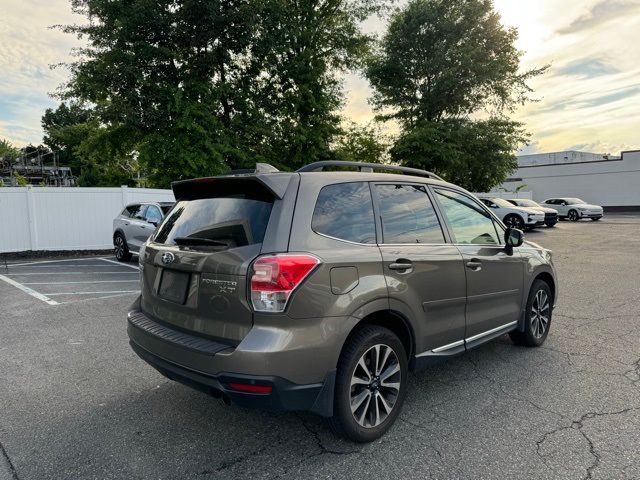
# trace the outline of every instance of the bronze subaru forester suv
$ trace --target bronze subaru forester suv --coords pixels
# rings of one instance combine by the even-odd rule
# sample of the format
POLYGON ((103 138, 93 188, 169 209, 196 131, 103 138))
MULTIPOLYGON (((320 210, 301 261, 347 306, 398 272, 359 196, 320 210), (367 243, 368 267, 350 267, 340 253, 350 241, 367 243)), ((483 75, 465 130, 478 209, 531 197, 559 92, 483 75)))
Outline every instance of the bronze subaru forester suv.
POLYGON ((282 172, 260 163, 253 172, 176 182, 173 187, 177 203, 140 251, 141 293, 128 315, 128 331, 132 347, 139 356, 169 378, 239 405, 279 410, 307 410, 328 418, 336 433, 361 443, 379 438, 396 420, 406 394, 408 372, 459 354, 507 333, 516 345, 540 346, 548 335, 558 288, 550 251, 523 239, 522 231, 507 228, 470 193, 424 170, 347 162, 317 162, 294 172, 282 172))

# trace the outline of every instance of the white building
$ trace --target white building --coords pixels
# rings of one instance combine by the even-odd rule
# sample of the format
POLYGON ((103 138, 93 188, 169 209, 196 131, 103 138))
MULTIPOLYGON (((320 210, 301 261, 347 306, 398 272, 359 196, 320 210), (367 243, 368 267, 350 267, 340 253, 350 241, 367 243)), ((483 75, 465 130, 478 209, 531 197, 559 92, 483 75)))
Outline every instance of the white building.
POLYGON ((524 184, 523 190, 531 192, 533 199, 539 201, 552 197, 578 197, 588 202, 608 207, 607 210, 640 210, 640 150, 623 152, 619 157, 572 151, 529 155, 518 157, 518 168, 505 182, 501 187, 512 191, 524 184))

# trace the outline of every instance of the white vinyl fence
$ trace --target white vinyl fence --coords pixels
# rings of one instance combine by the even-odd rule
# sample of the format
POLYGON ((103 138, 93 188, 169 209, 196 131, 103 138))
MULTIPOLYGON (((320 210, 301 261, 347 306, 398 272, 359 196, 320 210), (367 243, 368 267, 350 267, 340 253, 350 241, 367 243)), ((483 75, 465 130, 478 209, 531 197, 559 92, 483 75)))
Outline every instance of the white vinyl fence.
POLYGON ((35 187, 0 187, 0 253, 34 250, 88 250, 112 248, 112 220, 127 204, 135 202, 174 201, 173 191, 169 190, 120 187, 113 188, 35 187))

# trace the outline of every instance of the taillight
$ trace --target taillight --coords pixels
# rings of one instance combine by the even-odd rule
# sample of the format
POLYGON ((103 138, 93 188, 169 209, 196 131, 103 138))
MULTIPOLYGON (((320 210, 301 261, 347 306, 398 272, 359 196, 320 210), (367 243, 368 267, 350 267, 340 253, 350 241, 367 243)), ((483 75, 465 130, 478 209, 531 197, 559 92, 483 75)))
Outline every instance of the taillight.
POLYGON ((279 254, 260 257, 253 263, 253 274, 251 280, 251 299, 254 310, 262 312, 283 312, 291 294, 295 289, 313 270, 320 262, 315 256, 300 254, 279 254))

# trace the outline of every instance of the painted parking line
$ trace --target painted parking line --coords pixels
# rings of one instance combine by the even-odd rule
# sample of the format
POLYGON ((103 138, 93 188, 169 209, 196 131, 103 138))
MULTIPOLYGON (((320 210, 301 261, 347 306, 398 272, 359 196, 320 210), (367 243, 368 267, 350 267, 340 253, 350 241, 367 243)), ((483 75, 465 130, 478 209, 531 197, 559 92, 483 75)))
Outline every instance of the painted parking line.
POLYGON ((103 257, 88 257, 86 258, 59 259, 57 260, 45 260, 29 262, 17 263, 8 263, 7 266, 10 267, 20 266, 41 265, 54 263, 67 262, 73 262, 93 260, 98 260, 103 257))
POLYGON ((82 285, 91 284, 116 283, 136 283, 140 280, 136 279, 131 280, 110 280, 82 281, 60 282, 26 282, 22 285, 61 285, 84 284, 82 285))
POLYGON ((121 266, 126 267, 133 268, 131 269, 139 270, 139 268, 137 266, 128 264, 128 263, 119 262, 115 260, 112 260, 108 258, 100 258, 100 260, 121 266))
POLYGON ((80 267, 85 268, 115 268, 111 265, 99 264, 78 264, 44 265, 17 265, 19 266, 8 264, 8 268, 11 270, 20 269, 34 269, 57 268, 69 268, 71 267, 76 268, 80 267))
POLYGON ((53 296, 76 295, 90 295, 113 294, 119 294, 138 293, 140 290, 121 290, 117 291, 91 291, 69 292, 49 293, 46 295, 53 296))
POLYGON ((107 272, 101 271, 89 272, 83 271, 85 272, 28 272, 24 273, 20 272, 12 273, 6 273, 6 275, 15 276, 27 276, 60 275, 87 275, 91 274, 102 275, 109 274, 126 275, 130 274, 133 275, 137 275, 137 272, 121 271, 113 271, 107 272))
POLYGON ((15 287, 33 297, 50 305, 58 305, 107 298, 111 298, 139 293, 138 284, 139 269, 135 266, 103 257, 54 260, 46 260, 7 264, 0 275, 0 280, 15 287))
POLYGON ((50 305, 59 305, 59 303, 45 295, 38 292, 12 279, 2 275, 0 275, 0 279, 26 293, 33 297, 46 303, 50 305))

